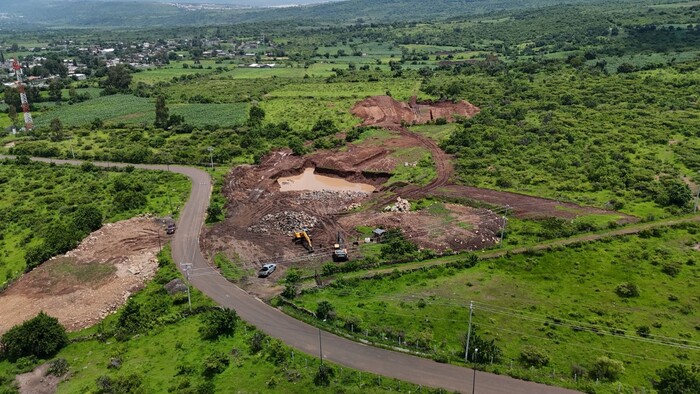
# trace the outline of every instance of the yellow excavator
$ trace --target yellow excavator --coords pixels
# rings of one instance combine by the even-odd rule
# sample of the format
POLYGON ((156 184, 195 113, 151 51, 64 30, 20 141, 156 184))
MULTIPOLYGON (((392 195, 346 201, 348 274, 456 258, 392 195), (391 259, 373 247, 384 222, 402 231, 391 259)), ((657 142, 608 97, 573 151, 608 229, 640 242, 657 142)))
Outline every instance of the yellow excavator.
POLYGON ((295 243, 301 243, 304 248, 309 252, 307 253, 313 253, 314 251, 312 244, 311 239, 308 234, 306 229, 302 229, 294 232, 293 241, 295 243))

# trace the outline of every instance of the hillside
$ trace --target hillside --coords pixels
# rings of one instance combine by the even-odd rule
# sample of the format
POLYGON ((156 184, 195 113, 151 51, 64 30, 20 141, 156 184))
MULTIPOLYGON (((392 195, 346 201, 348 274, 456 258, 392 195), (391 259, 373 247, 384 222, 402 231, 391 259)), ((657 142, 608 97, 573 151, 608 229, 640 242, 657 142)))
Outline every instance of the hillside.
POLYGON ((497 0, 439 0, 428 2, 417 0, 385 0, 381 1, 355 0, 332 2, 315 5, 262 9, 242 8, 234 3, 219 1, 227 4, 203 6, 199 5, 177 6, 165 3, 122 0, 117 1, 81 0, 74 1, 36 0, 23 1, 11 0, 0 7, 0 14, 5 13, 5 17, 0 19, 0 27, 23 28, 43 27, 47 28, 88 27, 161 27, 191 25, 215 25, 292 20, 296 21, 309 20, 317 22, 353 22, 360 21, 377 23, 422 20, 492 12, 502 10, 535 8, 563 4, 578 4, 599 2, 596 0, 519 0, 515 1, 497 0))

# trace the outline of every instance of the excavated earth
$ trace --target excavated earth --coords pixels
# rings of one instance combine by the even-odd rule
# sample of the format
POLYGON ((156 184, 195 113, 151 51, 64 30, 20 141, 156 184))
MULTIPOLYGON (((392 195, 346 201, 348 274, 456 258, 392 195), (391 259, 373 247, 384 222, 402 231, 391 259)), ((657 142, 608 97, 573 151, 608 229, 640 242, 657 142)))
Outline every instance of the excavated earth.
POLYGON ((157 255, 160 245, 168 241, 160 221, 150 217, 139 217, 106 225, 86 237, 76 249, 48 261, 26 274, 0 295, 0 333, 4 333, 15 325, 34 317, 42 310, 60 321, 70 331, 76 331, 93 325, 118 309, 130 295, 143 287, 155 274, 157 267, 157 255))
POLYGON ((290 267, 320 268, 322 264, 329 261, 337 233, 343 234, 352 259, 362 258, 358 244, 365 241, 355 229, 359 227, 401 228, 405 236, 422 247, 442 251, 457 251, 483 249, 496 243, 504 221, 503 217, 488 209, 477 209, 463 205, 444 203, 439 209, 402 212, 388 212, 383 208, 396 202, 397 197, 414 200, 429 196, 442 196, 451 201, 476 200, 499 206, 510 205, 514 214, 523 217, 543 217, 554 216, 568 218, 572 215, 595 213, 618 213, 517 194, 455 185, 451 183, 453 168, 450 157, 429 137, 407 130, 403 125, 425 123, 440 118, 452 121, 456 116, 469 117, 478 113, 480 109, 466 102, 417 103, 414 97, 409 103, 400 103, 387 95, 365 99, 352 109, 352 113, 363 119, 362 125, 386 128, 394 137, 379 141, 369 139, 332 151, 320 151, 303 157, 295 156, 288 150, 272 152, 258 165, 237 166, 227 175, 223 191, 227 198, 226 218, 223 222, 204 230, 201 248, 213 257, 221 252, 245 273, 239 283, 260 297, 270 297, 281 290, 273 284, 290 267), (438 175, 425 186, 392 184, 388 188, 385 184, 397 167, 405 163, 394 152, 406 148, 420 148, 430 152, 438 175), (325 190, 321 191, 280 191, 280 178, 299 175, 309 168, 314 168, 314 173, 374 186, 375 192, 369 193, 325 190), (307 228, 316 252, 309 254, 301 245, 292 243, 292 232, 299 228, 307 228), (266 279, 254 278, 261 265, 269 262, 278 263, 278 272, 266 279))

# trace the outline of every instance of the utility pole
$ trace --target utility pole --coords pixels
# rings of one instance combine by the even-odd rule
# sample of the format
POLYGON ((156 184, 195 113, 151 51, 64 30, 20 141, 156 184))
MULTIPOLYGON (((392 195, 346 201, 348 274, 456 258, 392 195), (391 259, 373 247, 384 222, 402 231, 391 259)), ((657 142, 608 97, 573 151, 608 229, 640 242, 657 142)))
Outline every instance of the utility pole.
POLYGON ((696 213, 698 209, 698 205, 700 197, 700 185, 698 185, 698 190, 696 194, 695 204, 694 205, 694 211, 692 212, 696 213))
MULTIPOLYGON (((475 392, 475 386, 476 374, 476 370, 474 367, 473 372, 473 381, 472 394, 476 393, 475 392)), ((475 348, 474 355, 475 355, 474 358, 476 358, 476 354, 478 353, 478 348, 475 348)))
POLYGON ((507 223, 507 218, 509 207, 509 205, 506 205, 504 214, 503 219, 503 225, 501 230, 501 234, 500 238, 499 247, 503 247, 504 236, 507 223))
POLYGON ((210 161, 211 169, 213 172, 214 167, 213 166, 213 152, 214 148, 210 146, 210 147, 207 148, 210 154, 210 161))
POLYGON ((187 286, 188 304, 190 312, 191 312, 192 308, 191 300, 190 285, 190 269, 193 265, 190 263, 181 263, 181 267, 183 267, 185 271, 187 282, 187 286))
POLYGON ((320 326, 318 330, 319 334, 319 346, 320 360, 320 364, 323 365, 323 361, 322 342, 322 332, 320 326))
POLYGON ((469 349, 471 332, 472 325, 473 301, 470 301, 469 312, 468 332, 465 349, 465 363, 468 362, 469 349))

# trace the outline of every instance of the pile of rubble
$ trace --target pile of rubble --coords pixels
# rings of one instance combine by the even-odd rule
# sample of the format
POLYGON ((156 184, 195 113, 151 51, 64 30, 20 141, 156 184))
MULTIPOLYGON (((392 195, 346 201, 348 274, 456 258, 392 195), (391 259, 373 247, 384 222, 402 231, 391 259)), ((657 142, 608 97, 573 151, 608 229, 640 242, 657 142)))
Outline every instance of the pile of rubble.
POLYGON ((396 203, 392 205, 388 206, 384 208, 384 211, 393 212, 409 212, 411 208, 411 204, 408 200, 397 197, 396 203))
POLYGON ((343 202, 351 201, 359 199, 367 198, 369 194, 365 192, 351 191, 338 191, 322 190, 320 191, 315 191, 305 192, 301 194, 298 198, 299 201, 345 201, 343 202))
POLYGON ((310 230, 318 223, 318 219, 315 217, 302 212, 292 211, 284 211, 273 214, 267 214, 260 220, 258 224, 248 227, 248 231, 256 233, 278 233, 291 234, 294 230, 305 229, 310 230))

